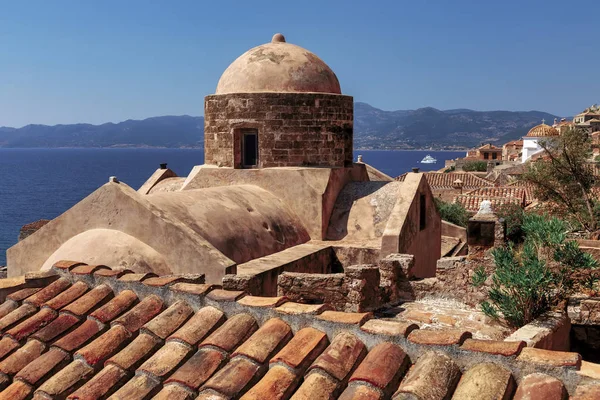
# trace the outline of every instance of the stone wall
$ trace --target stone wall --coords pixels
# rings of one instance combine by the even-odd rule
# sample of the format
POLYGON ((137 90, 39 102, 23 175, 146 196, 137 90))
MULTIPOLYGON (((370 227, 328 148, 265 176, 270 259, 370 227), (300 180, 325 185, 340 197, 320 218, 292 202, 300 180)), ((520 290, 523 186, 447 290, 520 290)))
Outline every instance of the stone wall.
POLYGON ((380 304, 380 276, 379 269, 372 265, 357 265, 344 268, 344 273, 328 274, 283 273, 278 278, 278 296, 284 296, 290 300, 305 303, 311 303, 326 304, 339 311, 356 312, 362 312, 376 309, 380 304))
POLYGON ((238 94, 212 95, 205 97, 205 163, 226 167, 241 168, 241 129, 258 129, 258 167, 320 166, 337 167, 352 166, 353 122, 353 98, 349 96, 318 93, 240 93, 238 94))
POLYGON ((434 296, 455 300, 474 307, 487 297, 488 290, 492 282, 490 277, 494 269, 493 263, 489 262, 480 263, 470 261, 464 256, 457 257, 446 257, 438 260, 436 274, 435 278, 430 278, 400 282, 398 297, 405 300, 416 300, 434 296), (488 278, 481 287, 475 287, 472 284, 472 279, 474 272, 481 264, 484 268, 488 278))

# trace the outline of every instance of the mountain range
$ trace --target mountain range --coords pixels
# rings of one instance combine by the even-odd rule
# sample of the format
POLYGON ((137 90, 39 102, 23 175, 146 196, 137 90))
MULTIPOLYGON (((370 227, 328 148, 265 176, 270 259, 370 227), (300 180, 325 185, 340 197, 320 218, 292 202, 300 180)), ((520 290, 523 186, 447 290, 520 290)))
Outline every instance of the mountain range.
MULTIPOLYGON (((357 101, 354 112, 354 146, 358 149, 465 149, 489 142, 499 145, 524 136, 530 128, 540 123, 544 119, 550 122, 558 116, 539 111, 477 111, 465 109, 440 110, 430 107, 412 110, 385 111, 357 101)), ((203 146, 203 117, 181 116, 166 116, 97 125, 88 124, 44 125, 28 125, 21 128, 0 127, 0 147, 20 148, 99 147, 146 147, 191 148, 203 146)))

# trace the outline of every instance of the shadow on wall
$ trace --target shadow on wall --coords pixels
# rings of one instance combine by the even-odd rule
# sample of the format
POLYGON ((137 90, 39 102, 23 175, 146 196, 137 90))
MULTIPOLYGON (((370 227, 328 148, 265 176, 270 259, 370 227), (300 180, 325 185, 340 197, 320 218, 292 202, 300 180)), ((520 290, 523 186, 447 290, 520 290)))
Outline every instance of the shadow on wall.
POLYGON ((346 184, 338 196, 331 216, 326 238, 328 240, 341 240, 345 239, 356 240, 363 240, 376 239, 382 236, 387 221, 394 207, 401 183, 377 181, 377 182, 351 182, 346 184))

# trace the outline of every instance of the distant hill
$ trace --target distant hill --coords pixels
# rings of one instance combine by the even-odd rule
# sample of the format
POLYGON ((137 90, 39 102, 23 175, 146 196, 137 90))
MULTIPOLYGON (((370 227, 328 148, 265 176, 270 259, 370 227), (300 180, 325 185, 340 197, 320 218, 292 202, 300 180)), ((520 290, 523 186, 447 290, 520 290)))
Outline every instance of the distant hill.
MULTIPOLYGON (((356 148, 371 149, 411 149, 422 148, 447 149, 471 147, 487 142, 500 144, 524 136, 530 128, 540 123, 542 119, 552 121, 556 116, 540 111, 515 112, 505 111, 475 111, 467 109, 439 110, 429 107, 411 110, 384 111, 358 101, 355 105, 355 127, 354 144, 356 148)), ((99 125, 83 124, 55 125, 29 125, 19 128, 0 127, 0 147, 22 148, 95 147, 152 147, 187 148, 203 146, 203 117, 181 116, 164 116, 138 120, 129 120, 118 123, 107 123, 99 125)))

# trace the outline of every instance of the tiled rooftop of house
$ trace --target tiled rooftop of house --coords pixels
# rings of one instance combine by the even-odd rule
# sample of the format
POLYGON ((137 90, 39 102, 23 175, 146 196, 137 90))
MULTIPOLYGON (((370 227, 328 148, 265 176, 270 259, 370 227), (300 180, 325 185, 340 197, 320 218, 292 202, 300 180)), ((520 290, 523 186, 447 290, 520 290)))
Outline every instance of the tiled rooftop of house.
MULTIPOLYGON (((479 177, 474 174, 466 172, 467 173, 451 173, 429 172, 425 172, 424 174, 428 183, 432 190, 449 189, 455 189, 455 185, 454 182, 458 179, 462 181, 463 189, 466 190, 470 190, 482 187, 490 187, 495 185, 493 183, 485 179, 479 177)), ((397 177, 396 180, 400 181, 404 181, 406 175, 411 173, 406 173, 397 177)))
POLYGON ((598 399, 600 395, 600 365, 583 362, 577 353, 551 351, 525 347, 525 343, 472 339, 470 331, 457 329, 439 330, 419 329, 416 324, 373 318, 371 313, 349 313, 329 311, 325 305, 293 303, 282 297, 254 297, 202 283, 203 276, 156 276, 64 261, 57 263, 49 272, 0 282, 0 296, 6 300, 0 305, 0 399, 234 399, 447 399, 561 399, 568 390, 572 399, 598 399))
POLYGON ((505 204, 515 204, 524 207, 526 200, 526 191, 524 188, 516 186, 503 186, 499 187, 494 187, 480 188, 470 192, 457 196, 454 201, 464 206, 467 211, 477 212, 482 201, 485 200, 490 200, 493 209, 505 204))

